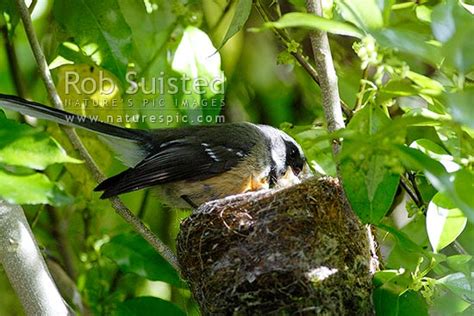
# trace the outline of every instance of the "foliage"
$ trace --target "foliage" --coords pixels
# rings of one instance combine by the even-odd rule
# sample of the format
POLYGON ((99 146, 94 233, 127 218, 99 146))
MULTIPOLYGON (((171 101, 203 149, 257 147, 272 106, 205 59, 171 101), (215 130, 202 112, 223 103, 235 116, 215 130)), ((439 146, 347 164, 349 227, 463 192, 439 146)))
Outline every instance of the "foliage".
MULTIPOLYGON (((360 219, 377 227, 383 268, 374 278, 374 303, 380 315, 470 314, 473 310, 474 232, 474 109, 474 43, 470 38, 474 31, 474 6, 467 1, 406 1, 344 0, 324 1, 324 18, 305 14, 304 1, 196 0, 107 0, 39 1, 33 13, 34 22, 61 95, 70 111, 115 118, 111 123, 129 127, 150 128, 219 122, 224 115, 227 121, 247 120, 279 126, 297 139, 304 148, 311 166, 319 174, 335 176, 338 171, 351 206, 360 219), (329 136, 325 129, 319 88, 291 55, 311 56, 306 34, 315 29, 328 31, 342 99, 354 113, 343 130, 329 136), (112 93, 104 88, 87 93, 67 91, 65 82, 69 71, 80 73, 80 83, 97 85, 104 76, 116 86, 112 93), (170 92, 173 83, 184 76, 209 80, 223 76, 225 93, 207 88, 194 90, 189 81, 170 92), (333 139, 343 139, 341 154, 333 158, 330 144, 333 139), (267 14, 262 18, 252 3, 260 6, 267 14)), ((83 164, 71 156, 74 151, 54 124, 26 119, 11 113, 0 113, 0 196, 8 201, 27 205, 27 212, 38 240, 63 267, 78 289, 87 308, 95 314, 139 314, 145 312, 178 314, 198 314, 190 293, 173 269, 140 238, 124 231, 130 230, 115 216, 107 201, 101 201, 92 190, 94 183, 83 164)), ((45 103, 47 99, 40 82, 13 0, 0 3, 0 26, 13 45, 20 63, 16 64, 7 53, 8 45, 0 49, 0 93, 20 92, 14 74, 22 78, 28 98, 45 103)), ((123 196, 124 202, 139 214, 162 239, 173 248, 180 218, 187 214, 171 211, 147 193, 136 192, 123 196)), ((94 135, 80 133, 87 147, 109 176, 122 168, 94 135)), ((2 276, 0 287, 3 294, 0 314, 16 314, 20 306, 2 276)))

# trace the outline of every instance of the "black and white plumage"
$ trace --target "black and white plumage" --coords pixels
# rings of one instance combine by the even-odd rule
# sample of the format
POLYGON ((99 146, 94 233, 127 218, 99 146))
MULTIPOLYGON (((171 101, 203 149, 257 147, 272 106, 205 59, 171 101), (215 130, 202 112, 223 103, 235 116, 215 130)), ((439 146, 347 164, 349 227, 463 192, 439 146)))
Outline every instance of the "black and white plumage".
POLYGON ((96 121, 13 96, 0 94, 0 107, 10 109, 28 115, 57 122, 64 125, 83 128, 98 133, 117 154, 122 161, 130 168, 100 183, 95 190, 103 192, 101 199, 145 188, 154 187, 165 203, 175 207, 187 207, 190 202, 197 205, 207 201, 243 192, 268 188, 273 185, 286 185, 285 181, 291 177, 290 184, 298 180, 297 175, 308 174, 309 170, 306 164, 304 155, 299 145, 287 134, 273 127, 243 122, 206 126, 194 126, 153 130, 128 129, 96 121))

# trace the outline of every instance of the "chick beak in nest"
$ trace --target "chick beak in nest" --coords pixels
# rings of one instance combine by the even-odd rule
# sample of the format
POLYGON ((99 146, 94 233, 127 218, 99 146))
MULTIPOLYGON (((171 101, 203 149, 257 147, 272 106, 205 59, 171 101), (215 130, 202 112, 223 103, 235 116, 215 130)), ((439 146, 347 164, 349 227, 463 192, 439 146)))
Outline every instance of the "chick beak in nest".
POLYGON ((286 187, 301 183, 302 181, 303 180, 312 176, 312 173, 307 163, 306 162, 301 170, 293 170, 293 168, 292 167, 288 167, 284 175, 278 179, 277 183, 276 183, 275 187, 278 188, 286 187))

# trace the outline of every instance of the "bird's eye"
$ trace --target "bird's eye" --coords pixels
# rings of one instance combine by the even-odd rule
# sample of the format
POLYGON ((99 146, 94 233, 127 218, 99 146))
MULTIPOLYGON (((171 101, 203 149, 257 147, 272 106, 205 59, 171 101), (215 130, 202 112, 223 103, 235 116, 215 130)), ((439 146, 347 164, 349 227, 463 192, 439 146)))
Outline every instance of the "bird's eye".
POLYGON ((290 151, 290 157, 292 158, 296 158, 298 155, 299 154, 297 149, 296 148, 292 148, 290 151))

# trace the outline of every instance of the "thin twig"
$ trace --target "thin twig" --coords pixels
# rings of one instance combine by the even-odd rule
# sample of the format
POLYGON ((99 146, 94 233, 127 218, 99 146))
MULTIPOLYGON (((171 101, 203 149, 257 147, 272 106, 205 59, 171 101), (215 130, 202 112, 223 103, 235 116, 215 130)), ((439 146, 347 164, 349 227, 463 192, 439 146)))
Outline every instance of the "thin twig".
POLYGON ((416 182, 416 175, 417 174, 409 172, 411 173, 408 173, 408 178, 410 181, 412 185, 414 192, 416 195, 418 200, 421 205, 424 205, 424 203, 422 195, 420 191, 416 182))
POLYGON ((368 65, 363 71, 361 82, 357 96, 356 104, 354 108, 354 112, 358 111, 361 107, 363 103, 363 98, 365 91, 368 75, 368 65))
MULTIPOLYGON (((43 81, 45 85, 51 102, 56 109, 63 109, 63 104, 58 94, 51 75, 49 68, 33 27, 29 11, 23 0, 16 0, 17 6, 29 41, 34 55, 43 81)), ((178 271, 180 271, 176 257, 173 253, 162 241, 157 238, 149 228, 126 207, 118 197, 114 197, 110 199, 113 207, 118 214, 138 233, 178 271)), ((79 153, 88 168, 92 173, 97 182, 101 182, 106 178, 82 143, 74 129, 65 127, 61 127, 71 142, 74 147, 79 153)))
POLYGON ((29 7, 28 8, 30 15, 31 15, 36 7, 36 6, 38 2, 38 0, 32 0, 32 1, 29 7))
POLYGON ((415 193, 414 193, 412 189, 408 184, 408 180, 402 175, 400 179, 400 184, 402 187, 407 193, 418 208, 421 208, 423 205, 417 197, 415 193))
MULTIPOLYGON (((291 50, 290 53, 305 70, 317 85, 320 86, 319 77, 317 72, 313 65, 309 62, 307 57, 299 50, 291 50)), ((271 26, 271 29, 274 34, 286 48, 290 48, 289 47, 292 41, 290 37, 282 30, 271 26)), ((273 22, 272 18, 263 5, 257 0, 255 3, 255 7, 257 11, 262 18, 266 22, 273 22)), ((353 113, 349 106, 342 100, 340 100, 340 105, 344 113, 349 120, 352 118, 353 113)))
POLYGON ((17 95, 23 98, 27 97, 26 96, 26 90, 24 84, 22 80, 21 72, 17 57, 15 48, 13 43, 8 33, 8 29, 6 25, 1 27, 1 31, 4 39, 4 44, 7 55, 8 64, 9 68, 17 95))

